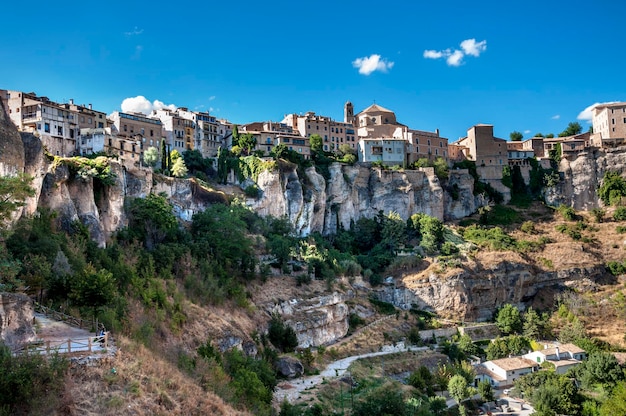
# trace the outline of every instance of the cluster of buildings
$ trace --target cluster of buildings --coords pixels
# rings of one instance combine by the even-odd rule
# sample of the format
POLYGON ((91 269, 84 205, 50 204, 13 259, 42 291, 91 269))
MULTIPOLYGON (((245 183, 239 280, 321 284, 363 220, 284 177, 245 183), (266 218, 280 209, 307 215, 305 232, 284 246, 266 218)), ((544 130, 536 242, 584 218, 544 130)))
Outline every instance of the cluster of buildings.
POLYGON ((475 366, 476 373, 475 384, 483 380, 487 380, 495 388, 505 388, 513 386, 514 382, 524 375, 538 371, 548 363, 554 370, 558 374, 565 374, 569 369, 578 365, 587 358, 587 353, 582 349, 571 343, 559 345, 546 345, 543 350, 535 351, 531 351, 524 355, 504 358, 494 360, 486 361, 475 366))
MULTIPOLYGON (((268 156, 275 146, 282 144, 308 159, 311 155, 310 137, 320 135, 325 152, 356 153, 360 162, 378 162, 388 165, 408 166, 422 158, 432 160, 440 157, 450 163, 465 160, 475 161, 481 179, 496 184, 501 180, 503 166, 520 166, 523 176, 528 180, 530 169, 529 158, 536 158, 540 163, 549 164, 550 150, 560 149, 561 157, 573 157, 592 148, 614 147, 626 144, 626 102, 598 105, 593 110, 593 131, 567 137, 550 138, 534 137, 524 141, 509 141, 493 136, 493 125, 477 124, 469 129, 466 136, 453 143, 440 135, 438 129, 433 132, 414 129, 397 121, 396 113, 375 103, 355 115, 352 102, 344 104, 344 120, 340 121, 310 112, 303 114, 286 114, 281 122, 254 122, 239 126, 240 134, 251 134, 256 140, 255 151, 268 156)), ((0 89, 0 97, 10 118, 20 131, 29 132, 38 136, 51 154, 62 156, 83 155, 100 152, 116 155, 127 168, 141 166, 143 152, 150 147, 160 148, 163 139, 169 150, 197 150, 206 158, 216 157, 219 147, 226 148, 232 146, 233 124, 224 119, 218 119, 207 112, 192 111, 186 108, 152 110, 151 114, 115 112, 109 115, 88 105, 77 105, 71 100, 67 103, 57 103, 33 93, 0 89)))

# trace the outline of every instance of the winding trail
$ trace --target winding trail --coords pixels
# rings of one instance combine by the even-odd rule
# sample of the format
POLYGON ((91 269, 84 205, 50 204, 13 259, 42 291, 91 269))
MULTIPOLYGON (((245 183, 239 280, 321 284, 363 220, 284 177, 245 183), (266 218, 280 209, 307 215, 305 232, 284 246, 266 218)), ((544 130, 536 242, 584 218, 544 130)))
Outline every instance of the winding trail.
POLYGON ((277 385, 274 391, 274 401, 279 404, 286 400, 290 403, 295 403, 301 396, 302 392, 312 388, 323 382, 325 379, 336 378, 344 375, 351 363, 359 359, 385 355, 402 352, 417 351, 427 351, 431 348, 427 347, 406 346, 401 342, 393 346, 383 346, 381 351, 351 356, 329 363, 323 371, 318 375, 302 377, 295 379, 285 381, 277 385))

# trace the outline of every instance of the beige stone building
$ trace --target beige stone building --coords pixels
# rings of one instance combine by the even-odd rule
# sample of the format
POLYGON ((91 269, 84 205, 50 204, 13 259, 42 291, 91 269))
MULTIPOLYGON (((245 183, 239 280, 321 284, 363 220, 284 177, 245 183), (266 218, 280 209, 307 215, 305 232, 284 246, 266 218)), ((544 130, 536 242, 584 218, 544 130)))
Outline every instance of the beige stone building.
POLYGON ((398 122, 394 112, 376 104, 371 105, 356 115, 352 114, 352 105, 349 101, 345 106, 344 111, 345 121, 352 121, 357 129, 358 139, 397 139, 405 141, 405 164, 410 164, 421 158, 433 159, 441 157, 449 161, 448 139, 440 136, 438 130, 431 132, 413 129, 403 124, 398 122))
POLYGON ((293 150, 299 154, 305 159, 310 159, 311 155, 309 137, 300 135, 299 132, 287 124, 268 121, 269 122, 256 122, 242 125, 239 131, 240 134, 251 134, 256 140, 256 146, 254 150, 263 152, 263 156, 269 156, 273 148, 280 144, 285 145, 289 150, 293 150))
POLYGON ((77 140, 80 134, 80 129, 78 121, 78 112, 50 100, 46 97, 38 96, 34 93, 28 93, 11 90, 0 90, 0 96, 3 101, 11 119, 19 131, 29 132, 39 137, 50 154, 60 156, 73 156, 77 154, 77 140))
POLYGON ((612 147, 626 144, 626 102, 618 102, 620 103, 600 104, 593 108, 592 113, 592 120, 593 130, 592 145, 596 147, 612 147))
POLYGON ((154 147, 160 150, 160 144, 162 137, 162 122, 158 119, 150 118, 140 113, 125 113, 117 111, 111 114, 110 118, 112 122, 111 131, 112 136, 105 143, 105 151, 110 154, 117 155, 120 161, 127 167, 136 167, 141 166, 143 151, 150 147, 154 147))
POLYGON ((356 151, 357 147, 358 139, 356 131, 354 127, 351 123, 336 121, 329 117, 318 115, 313 112, 308 112, 303 115, 293 114, 286 114, 281 123, 291 127, 295 131, 299 132, 300 135, 308 139, 313 135, 317 134, 323 139, 323 150, 330 152, 336 152, 342 144, 346 144, 356 151))

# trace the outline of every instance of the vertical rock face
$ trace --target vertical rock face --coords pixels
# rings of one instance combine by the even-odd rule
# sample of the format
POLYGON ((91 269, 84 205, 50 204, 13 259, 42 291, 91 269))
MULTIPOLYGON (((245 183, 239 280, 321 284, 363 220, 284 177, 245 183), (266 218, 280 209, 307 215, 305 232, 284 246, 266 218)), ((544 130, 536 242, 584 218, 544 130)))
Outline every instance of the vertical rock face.
POLYGON ((336 292, 330 295, 313 297, 308 299, 294 299, 270 305, 266 308, 271 314, 276 313, 282 316, 284 322, 293 328, 297 335, 299 347, 308 348, 323 345, 344 337, 347 333, 349 309, 345 302, 345 296, 336 292))
POLYGON ((579 154, 577 158, 572 160, 562 159, 559 165, 559 171, 562 175, 563 180, 555 187, 546 189, 545 194, 546 203, 553 206, 564 205, 570 206, 577 210, 590 210, 600 206, 601 202, 598 198, 597 190, 605 173, 609 171, 615 171, 626 177, 626 148, 617 149, 600 149, 579 154))
POLYGON ((416 213, 424 213, 442 219, 457 219, 471 214, 482 204, 482 200, 477 201, 473 194, 473 180, 467 171, 452 172, 451 179, 458 190, 458 196, 455 201, 443 190, 431 167, 413 171, 394 171, 375 169, 360 165, 350 166, 334 163, 329 168, 330 176, 328 181, 312 168, 306 169, 304 177, 299 177, 296 168, 284 169, 280 172, 264 172, 260 174, 257 183, 262 192, 261 198, 247 201, 248 205, 261 215, 270 215, 280 217, 287 216, 300 235, 307 235, 314 231, 332 235, 339 227, 350 228, 351 223, 361 218, 373 218, 381 211, 385 213, 392 211, 397 212, 404 220, 416 213))
POLYGON ((20 135, 5 110, 2 100, 0 100, 0 176, 14 176, 24 172, 25 161, 24 160, 24 149, 20 135))
POLYGON ((585 285, 603 278, 606 272, 604 266, 591 266, 584 268, 574 268, 555 271, 539 271, 527 264, 505 261, 487 269, 464 271, 452 276, 443 277, 433 274, 408 287, 386 287, 377 292, 379 299, 393 304, 404 309, 410 309, 413 304, 419 309, 434 311, 445 317, 462 320, 472 320, 483 321, 491 319, 494 309, 507 303, 520 306, 538 296, 542 296, 542 289, 550 287, 563 289, 567 286, 585 285))
POLYGON ((26 295, 11 293, 0 293, 0 341, 12 348, 18 347, 23 344, 35 340, 35 332, 32 324, 33 322, 34 312, 31 300, 26 295))

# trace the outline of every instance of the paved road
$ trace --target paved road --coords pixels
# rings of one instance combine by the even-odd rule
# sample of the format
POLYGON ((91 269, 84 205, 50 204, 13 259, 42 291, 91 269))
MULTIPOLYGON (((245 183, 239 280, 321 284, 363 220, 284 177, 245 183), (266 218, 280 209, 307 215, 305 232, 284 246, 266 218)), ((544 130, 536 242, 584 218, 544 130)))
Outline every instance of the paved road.
POLYGON ((285 399, 292 404, 297 401, 303 391, 310 389, 321 383, 326 379, 339 377, 344 375, 350 365, 355 361, 359 359, 379 356, 401 352, 414 351, 425 351, 430 349, 426 347, 405 346, 404 343, 399 343, 394 346, 384 346, 381 351, 352 356, 332 362, 318 375, 303 377, 283 382, 278 384, 274 392, 274 400, 281 404, 285 399))

